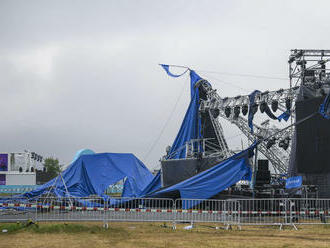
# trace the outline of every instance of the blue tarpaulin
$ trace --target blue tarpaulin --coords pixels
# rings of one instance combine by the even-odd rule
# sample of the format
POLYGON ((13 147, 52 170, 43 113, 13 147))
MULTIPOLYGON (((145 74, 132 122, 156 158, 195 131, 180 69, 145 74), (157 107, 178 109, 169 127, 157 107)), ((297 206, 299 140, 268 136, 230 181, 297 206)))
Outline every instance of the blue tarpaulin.
POLYGON ((190 69, 191 89, 191 100, 183 121, 167 158, 170 159, 177 159, 186 157, 186 152, 184 148, 186 142, 192 139, 197 139, 201 138, 201 120, 198 113, 199 109, 199 92, 198 87, 195 87, 196 83, 202 78, 194 71, 190 69))
POLYGON ((100 153, 98 154, 82 155, 57 177, 36 189, 23 195, 25 197, 33 197, 38 196, 51 190, 51 192, 60 197, 68 196, 85 197, 92 195, 104 196, 104 192, 109 186, 114 184, 123 179, 125 179, 125 188, 122 196, 127 197, 135 197, 140 196, 141 193, 152 181, 154 177, 144 164, 132 154, 125 153, 121 154, 117 153, 100 153))
POLYGON ((255 98, 256 94, 260 93, 259 89, 254 91, 249 95, 249 107, 248 120, 248 124, 251 130, 251 133, 253 133, 253 119, 255 114, 255 110, 257 110, 258 106, 255 106, 255 98))
POLYGON ((169 76, 174 77, 179 77, 186 73, 189 69, 187 68, 183 73, 179 74, 174 74, 170 72, 169 67, 171 66, 164 64, 160 64, 165 71, 166 71, 169 76))
POLYGON ((288 110, 284 112, 279 116, 276 118, 280 121, 283 120, 288 121, 288 119, 289 119, 291 114, 290 110, 288 110))
POLYGON ((164 189, 155 192, 146 196, 149 197, 163 197, 170 193, 175 191, 179 191, 181 198, 194 199, 208 199, 234 184, 243 179, 251 179, 251 167, 249 163, 249 155, 253 154, 250 151, 255 148, 255 144, 247 149, 225 160, 209 169, 179 183, 164 189))
POLYGON ((326 97, 323 103, 321 104, 320 109, 319 111, 322 116, 327 119, 330 119, 330 91, 329 93, 326 97))
POLYGON ((161 171, 159 171, 150 183, 150 184, 145 187, 144 190, 140 193, 140 197, 145 196, 155 191, 160 189, 162 184, 161 183, 161 171))

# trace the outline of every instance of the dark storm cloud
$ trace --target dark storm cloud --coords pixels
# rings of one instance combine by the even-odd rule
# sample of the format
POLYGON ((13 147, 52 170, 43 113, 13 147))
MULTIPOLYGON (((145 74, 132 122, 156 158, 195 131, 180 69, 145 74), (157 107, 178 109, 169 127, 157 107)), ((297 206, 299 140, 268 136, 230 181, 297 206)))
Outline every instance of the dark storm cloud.
MULTIPOLYGON (((318 1, 312 4, 318 7, 318 11, 310 12, 311 3, 306 1, 107 1, 0 1, 0 73, 1 119, 0 126, 2 151, 18 151, 29 149, 45 155, 58 156, 62 162, 68 163, 79 148, 91 148, 98 152, 131 152, 143 159, 170 115, 183 86, 185 90, 174 113, 161 138, 145 161, 150 168, 156 165, 166 146, 173 142, 189 100, 189 88, 186 78, 169 79, 159 67, 157 63, 169 63, 189 65, 211 81, 220 94, 229 96, 247 93, 253 89, 274 89, 287 87, 286 81, 213 74, 205 71, 214 71, 287 77, 287 54, 291 48, 328 48, 329 36, 326 32, 329 28, 327 9, 330 4, 326 1, 318 1)), ((231 137, 239 132, 224 121, 226 136, 231 137)), ((228 141, 234 148, 240 146, 240 137, 228 141)))

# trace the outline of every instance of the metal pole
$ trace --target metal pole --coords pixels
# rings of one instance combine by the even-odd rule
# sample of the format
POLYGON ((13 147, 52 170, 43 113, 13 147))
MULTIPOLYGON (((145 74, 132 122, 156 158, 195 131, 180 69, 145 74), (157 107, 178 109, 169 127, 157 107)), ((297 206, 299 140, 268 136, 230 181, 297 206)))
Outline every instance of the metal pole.
MULTIPOLYGON (((290 98, 292 95, 292 69, 293 71, 292 66, 292 62, 290 62, 289 65, 289 78, 290 94, 290 98)), ((293 140, 294 129, 293 125, 290 129, 289 131, 290 135, 290 136, 293 140)), ((290 118, 291 126, 293 123, 293 111, 290 110, 290 118)), ((293 101, 293 98, 292 99, 293 101)), ((293 106, 292 107, 293 109, 293 106)))
POLYGON ((257 166, 257 162, 258 150, 258 146, 256 146, 255 153, 255 158, 253 170, 252 179, 252 195, 254 199, 255 197, 255 188, 256 180, 257 166))

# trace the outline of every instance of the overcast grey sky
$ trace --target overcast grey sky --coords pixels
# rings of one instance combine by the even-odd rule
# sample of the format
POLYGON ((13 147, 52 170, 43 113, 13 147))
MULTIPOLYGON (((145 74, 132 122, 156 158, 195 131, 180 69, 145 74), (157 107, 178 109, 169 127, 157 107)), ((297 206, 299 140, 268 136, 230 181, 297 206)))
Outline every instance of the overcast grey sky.
MULTIPOLYGON (((287 60, 290 48, 310 48, 329 49, 330 32, 329 1, 264 1, 225 1, 221 0, 207 1, 109 1, 10 1, 0 0, 0 92, 1 112, 0 131, 1 135, 0 150, 4 152, 16 152, 28 149, 45 156, 57 156, 63 164, 70 162, 76 151, 82 148, 90 148, 97 152, 132 152, 150 167, 156 166, 167 145, 173 142, 189 102, 189 85, 187 76, 176 79, 169 78, 157 64, 166 63, 188 65, 210 81, 222 96, 232 96, 248 93, 254 89, 264 90, 288 87, 288 81, 247 77, 231 76, 209 71, 259 75, 287 78, 287 60), (170 115, 178 98, 179 103, 159 140, 150 154, 146 156, 170 115)), ((238 135, 238 130, 223 122, 227 138, 238 135)), ((240 136, 229 140, 229 144, 234 148, 240 145, 240 136)))

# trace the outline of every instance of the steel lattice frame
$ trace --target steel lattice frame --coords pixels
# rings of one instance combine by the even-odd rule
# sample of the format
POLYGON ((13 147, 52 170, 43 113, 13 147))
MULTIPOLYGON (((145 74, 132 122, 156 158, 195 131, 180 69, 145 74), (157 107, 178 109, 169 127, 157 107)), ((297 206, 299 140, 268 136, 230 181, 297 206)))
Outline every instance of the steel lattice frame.
MULTIPOLYGON (((278 101, 278 108, 283 111, 287 109, 286 104, 288 99, 292 106, 291 113, 292 121, 295 116, 294 104, 299 91, 299 86, 304 85, 310 87, 317 88, 328 87, 330 82, 329 69, 326 69, 325 64, 330 60, 330 50, 308 50, 296 49, 291 51, 289 59, 289 70, 290 88, 286 89, 281 89, 274 91, 269 91, 257 93, 255 99, 255 104, 259 105, 263 103, 270 105, 274 101, 278 101)), ((207 93, 208 99, 201 102, 200 111, 204 111, 219 110, 219 116, 229 121, 238 127, 247 138, 252 142, 258 139, 266 137, 280 129, 271 130, 258 125, 254 124, 255 132, 251 133, 247 120, 243 117, 234 115, 233 110, 228 117, 225 113, 225 109, 228 108, 232 110, 236 107, 241 107, 249 105, 249 95, 221 98, 205 79, 200 82, 207 93)), ((282 149, 275 145, 267 149, 266 143, 262 143, 258 146, 260 151, 272 164, 276 173, 286 173, 288 168, 290 151, 290 147, 286 150, 282 149)), ((218 141, 225 141, 221 125, 216 118, 212 118, 212 122, 217 132, 218 141)), ((283 137, 292 137, 294 129, 290 128, 283 132, 275 135, 275 139, 279 140, 283 137)), ((231 153, 226 145, 222 147, 224 156, 230 156, 231 153)))

